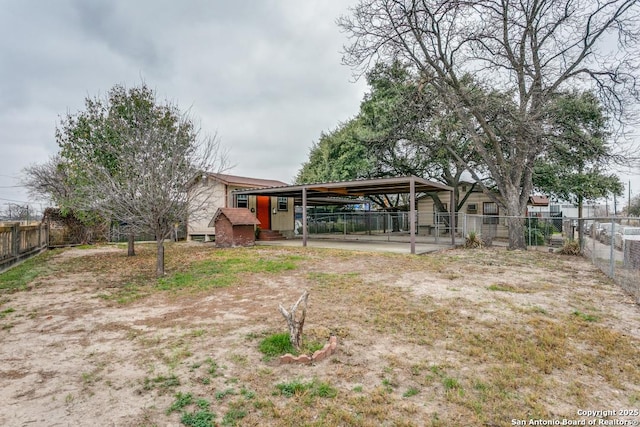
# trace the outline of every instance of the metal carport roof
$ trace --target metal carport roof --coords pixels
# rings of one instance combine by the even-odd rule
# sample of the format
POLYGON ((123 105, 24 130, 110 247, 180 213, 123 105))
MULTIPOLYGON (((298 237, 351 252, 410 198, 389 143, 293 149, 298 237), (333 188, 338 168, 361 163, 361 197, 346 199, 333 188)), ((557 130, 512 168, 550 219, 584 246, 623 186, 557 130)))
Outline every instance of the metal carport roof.
MULTIPOLYGON (((303 206, 309 206, 314 198, 324 198, 326 204, 326 198, 334 197, 341 199, 335 204, 344 204, 347 198, 354 198, 354 203, 358 202, 355 198, 372 195, 391 194, 410 194, 410 213, 411 253, 415 253, 415 222, 416 214, 415 209, 416 193, 425 193, 437 191, 449 191, 452 199, 453 195, 453 188, 440 183, 430 181, 414 176, 396 177, 335 182, 292 185, 286 186, 232 191, 237 195, 258 195, 288 197, 294 198, 297 204, 303 206)), ((303 246, 306 246, 307 237, 306 209, 303 209, 303 246)), ((451 211, 452 219, 455 212, 451 211)), ((453 241, 455 236, 451 232, 453 241)), ((452 201, 448 206, 453 206, 452 201)))

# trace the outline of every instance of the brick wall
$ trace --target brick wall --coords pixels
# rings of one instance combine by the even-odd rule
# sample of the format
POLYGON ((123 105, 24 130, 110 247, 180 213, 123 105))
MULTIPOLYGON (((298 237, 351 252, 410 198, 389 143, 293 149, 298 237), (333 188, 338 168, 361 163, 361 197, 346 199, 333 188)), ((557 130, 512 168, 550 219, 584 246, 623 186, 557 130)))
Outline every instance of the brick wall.
POLYGON ((215 237, 216 247, 252 246, 255 244, 255 233, 253 225, 239 225, 233 226, 230 222, 224 215, 220 215, 215 225, 216 234, 215 237))

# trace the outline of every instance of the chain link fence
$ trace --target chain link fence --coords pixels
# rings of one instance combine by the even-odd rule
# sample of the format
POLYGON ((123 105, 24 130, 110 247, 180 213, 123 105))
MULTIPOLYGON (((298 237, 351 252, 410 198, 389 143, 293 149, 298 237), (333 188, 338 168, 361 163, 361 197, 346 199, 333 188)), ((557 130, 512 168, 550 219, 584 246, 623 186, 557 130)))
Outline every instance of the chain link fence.
MULTIPOLYGON (((640 303, 640 218, 594 218, 580 219, 537 214, 538 215, 520 218, 524 223, 525 240, 529 246, 540 246, 559 247, 568 241, 577 241, 582 233, 581 249, 583 255, 635 298, 636 302, 640 303)), ((464 236, 474 233, 486 243, 491 244, 497 240, 508 241, 508 216, 485 216, 460 214, 456 230, 464 236)))
POLYGON ((640 303, 640 218, 613 218, 592 218, 585 220, 583 225, 584 237, 582 244, 582 251, 592 262, 635 298, 636 302, 640 303))
MULTIPOLYGON (((591 218, 583 219, 563 217, 549 213, 534 213, 526 217, 513 217, 494 215, 472 215, 459 212, 454 218, 453 228, 449 213, 430 213, 418 212, 416 222, 416 234, 422 241, 438 243, 451 241, 451 229, 455 230, 456 241, 460 242, 473 233, 487 245, 508 245, 508 224, 510 220, 522 221, 524 228, 524 238, 528 246, 561 247, 568 241, 577 241, 582 231, 581 249, 584 256, 633 296, 640 304, 640 218, 591 218)), ((365 235, 384 234, 389 235, 410 233, 409 212, 342 212, 315 214, 310 215, 308 221, 308 233, 318 235, 327 234, 341 235, 358 234, 365 235)))
POLYGON ((409 232, 408 212, 373 212, 354 212, 324 213, 310 214, 307 220, 308 230, 309 234, 376 234, 398 232, 409 232))

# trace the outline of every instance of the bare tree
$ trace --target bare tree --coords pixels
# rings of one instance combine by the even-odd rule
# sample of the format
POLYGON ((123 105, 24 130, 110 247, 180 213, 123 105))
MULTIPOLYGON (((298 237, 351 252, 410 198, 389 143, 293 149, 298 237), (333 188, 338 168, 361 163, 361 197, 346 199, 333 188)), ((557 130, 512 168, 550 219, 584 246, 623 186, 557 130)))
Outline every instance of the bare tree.
POLYGON ((209 195, 203 195, 198 191, 206 191, 206 187, 196 187, 196 191, 188 191, 191 184, 205 171, 221 171, 227 162, 217 137, 200 137, 189 117, 185 115, 177 115, 177 108, 167 103, 166 108, 172 112, 174 122, 169 126, 161 125, 151 116, 144 117, 133 127, 127 125, 127 131, 120 133, 123 137, 118 145, 108 148, 108 153, 117 164, 117 175, 109 165, 97 164, 86 174, 91 184, 88 188, 87 208, 95 209, 105 216, 122 221, 133 233, 152 233, 156 239, 156 276, 164 276, 164 240, 170 237, 176 224, 184 223, 187 217, 198 215, 209 195))
MULTIPOLYGON (((339 19, 338 23, 350 36, 351 44, 345 48, 344 62, 362 73, 377 61, 401 60, 411 64, 420 73, 424 85, 436 90, 449 103, 449 108, 466 128, 471 139, 471 145, 481 158, 499 192, 495 199, 513 217, 509 221, 509 245, 510 249, 525 248, 523 216, 532 187, 533 164, 537 157, 546 150, 545 119, 546 110, 554 95, 571 87, 594 86, 612 113, 621 120, 630 101, 639 99, 637 82, 640 3, 636 0, 372 0, 361 0, 352 10, 352 14, 339 19), (473 75, 475 85, 465 84, 462 77, 467 74, 473 75)), ((474 167, 466 165, 478 183, 481 179, 474 167)), ((452 150, 459 161, 465 161, 452 150)))
POLYGON ((69 182, 66 170, 62 165, 62 159, 57 155, 51 157, 48 161, 42 164, 33 164, 23 169, 23 176, 22 183, 28 189, 30 196, 41 199, 50 200, 56 203, 69 198, 73 192, 69 182))

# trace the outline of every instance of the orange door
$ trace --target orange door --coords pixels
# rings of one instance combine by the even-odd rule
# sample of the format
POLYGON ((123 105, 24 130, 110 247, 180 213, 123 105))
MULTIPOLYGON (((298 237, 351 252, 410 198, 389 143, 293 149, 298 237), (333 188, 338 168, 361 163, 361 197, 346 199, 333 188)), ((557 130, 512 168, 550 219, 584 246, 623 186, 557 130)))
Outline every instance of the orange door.
POLYGON ((270 196, 257 196, 257 214, 256 216, 260 223, 259 227, 264 230, 270 230, 270 208, 271 210, 270 203, 270 196))

